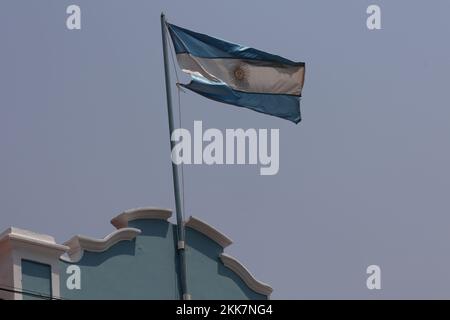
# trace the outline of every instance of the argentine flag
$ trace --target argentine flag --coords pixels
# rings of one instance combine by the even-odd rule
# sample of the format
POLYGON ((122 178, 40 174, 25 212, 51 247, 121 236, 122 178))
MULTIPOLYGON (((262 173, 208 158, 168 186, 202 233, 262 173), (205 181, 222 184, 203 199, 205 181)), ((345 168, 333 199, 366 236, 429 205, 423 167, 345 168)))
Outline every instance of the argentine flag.
POLYGON ((247 108, 263 113, 286 119, 296 123, 301 122, 300 107, 300 100, 305 74, 305 63, 292 61, 276 55, 271 54, 255 49, 228 42, 182 28, 172 24, 167 25, 174 47, 179 65, 183 71, 191 75, 192 79, 189 84, 180 84, 184 87, 212 100, 247 108))

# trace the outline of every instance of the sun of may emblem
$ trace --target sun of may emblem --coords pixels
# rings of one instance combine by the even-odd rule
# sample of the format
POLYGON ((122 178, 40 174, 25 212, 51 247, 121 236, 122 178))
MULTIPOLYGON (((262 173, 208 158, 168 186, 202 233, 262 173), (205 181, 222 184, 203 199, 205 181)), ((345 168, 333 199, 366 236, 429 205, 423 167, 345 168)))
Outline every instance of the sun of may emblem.
POLYGON ((247 71, 244 65, 240 64, 234 68, 233 73, 234 80, 238 82, 242 82, 246 80, 247 80, 248 74, 247 76, 247 71))

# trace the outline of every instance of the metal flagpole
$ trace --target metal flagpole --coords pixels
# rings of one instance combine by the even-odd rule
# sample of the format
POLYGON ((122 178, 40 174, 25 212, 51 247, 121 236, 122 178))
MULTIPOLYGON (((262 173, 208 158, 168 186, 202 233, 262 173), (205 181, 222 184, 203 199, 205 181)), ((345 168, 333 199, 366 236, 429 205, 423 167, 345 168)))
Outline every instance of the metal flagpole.
MULTIPOLYGON (((175 200, 176 212, 178 241, 177 246, 179 256, 180 276, 182 295, 182 300, 190 300, 190 294, 188 293, 186 273, 185 239, 184 224, 182 216, 182 212, 179 187, 179 180, 177 166, 172 160, 172 169, 175 200)), ((170 131, 169 138, 172 151, 176 143, 170 139, 170 137, 174 129, 174 123, 172 107, 171 88, 171 84, 169 70, 168 52, 167 43, 166 21, 164 13, 161 13, 161 21, 162 41, 164 61, 165 81, 167 105, 168 110, 169 128, 170 131)))

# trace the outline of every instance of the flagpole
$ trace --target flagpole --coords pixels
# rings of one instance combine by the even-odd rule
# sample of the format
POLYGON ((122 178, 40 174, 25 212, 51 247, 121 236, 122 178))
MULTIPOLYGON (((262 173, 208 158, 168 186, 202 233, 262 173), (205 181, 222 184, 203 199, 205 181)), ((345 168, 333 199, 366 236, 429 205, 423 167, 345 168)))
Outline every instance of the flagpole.
MULTIPOLYGON (((190 300, 191 297, 188 291, 187 287, 185 245, 184 221, 183 220, 179 186, 179 179, 177 166, 172 160, 172 169, 174 190, 176 211, 177 229, 178 242, 177 247, 179 257, 180 277, 182 293, 182 300, 190 300)), ((166 22, 164 13, 161 13, 161 21, 162 41, 164 62, 165 80, 166 96, 168 113, 169 127, 170 132, 169 137, 171 148, 172 151, 176 143, 170 139, 172 133, 174 129, 174 123, 172 107, 171 86, 168 54, 167 41, 166 22)))

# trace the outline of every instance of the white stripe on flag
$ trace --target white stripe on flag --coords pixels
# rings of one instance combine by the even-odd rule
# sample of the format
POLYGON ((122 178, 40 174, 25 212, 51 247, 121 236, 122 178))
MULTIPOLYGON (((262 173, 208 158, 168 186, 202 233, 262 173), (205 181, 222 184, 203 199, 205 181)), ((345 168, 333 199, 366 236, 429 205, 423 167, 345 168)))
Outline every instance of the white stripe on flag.
POLYGON ((187 73, 205 78, 211 81, 221 81, 236 90, 254 93, 260 93, 283 94, 300 95, 303 86, 305 69, 304 66, 276 65, 273 66, 265 63, 239 59, 215 58, 201 58, 193 56, 187 53, 177 54, 177 59, 182 70, 187 73))

